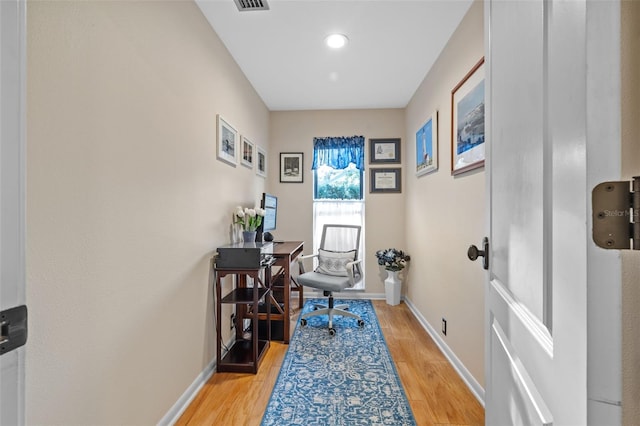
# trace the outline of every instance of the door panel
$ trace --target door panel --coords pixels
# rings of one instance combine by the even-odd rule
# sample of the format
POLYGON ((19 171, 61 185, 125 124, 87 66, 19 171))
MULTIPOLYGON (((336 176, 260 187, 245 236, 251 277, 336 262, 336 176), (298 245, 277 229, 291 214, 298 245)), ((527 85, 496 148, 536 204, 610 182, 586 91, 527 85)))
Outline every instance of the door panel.
POLYGON ((490 345, 494 348, 491 369, 496 372, 496 385, 494 395, 506 395, 507 399, 498 403, 505 405, 506 410, 501 410, 491 419, 500 425, 552 425, 552 418, 549 408, 523 364, 516 354, 507 336, 498 323, 494 322, 491 328, 490 345))
MULTIPOLYGON (((618 298, 621 280, 612 273, 605 285, 597 269, 616 270, 616 260, 602 250, 594 249, 590 236, 589 196, 595 177, 605 175, 615 179, 620 165, 602 153, 603 140, 600 128, 606 128, 611 138, 611 149, 620 151, 615 131, 619 115, 610 112, 619 108, 619 94, 612 83, 619 76, 619 64, 610 58, 619 48, 619 23, 610 18, 620 12, 618 2, 558 1, 487 1, 485 5, 486 80, 487 187, 489 216, 490 266, 486 289, 486 380, 485 403, 487 424, 586 424, 620 402, 615 389, 607 400, 598 393, 603 384, 619 386, 620 343, 599 333, 601 318, 614 317, 607 325, 614 337, 620 333, 618 298), (604 285, 611 288, 610 294, 594 291, 604 285), (606 380, 595 373, 599 368, 608 372, 606 380), (598 300, 589 300, 589 296, 598 293, 598 300), (594 126, 593 120, 609 119, 594 126), (607 87, 606 96, 598 92, 607 87)), ((609 423, 619 423, 614 415, 609 423)))
POLYGON ((497 162, 506 162, 510 166, 493 169, 492 192, 500 195, 492 199, 492 223, 509 225, 492 227, 491 243, 494 249, 492 272, 530 312, 542 321, 544 317, 544 298, 545 290, 543 248, 545 243, 543 229, 545 220, 543 195, 545 175, 543 169, 543 163, 546 134, 544 130, 544 78, 543 67, 545 63, 542 25, 543 1, 520 2, 501 2, 500 7, 494 7, 492 21, 500 22, 500 28, 492 28, 491 49, 493 93, 492 112, 492 154, 497 162))

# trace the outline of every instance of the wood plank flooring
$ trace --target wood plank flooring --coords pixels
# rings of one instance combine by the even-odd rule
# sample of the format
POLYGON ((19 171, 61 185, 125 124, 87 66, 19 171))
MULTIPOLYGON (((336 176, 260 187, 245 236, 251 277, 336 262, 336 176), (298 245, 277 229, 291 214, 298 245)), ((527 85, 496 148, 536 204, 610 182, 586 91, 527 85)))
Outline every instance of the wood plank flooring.
MULTIPOLYGON (((382 330, 395 363, 417 423, 421 426, 452 425, 484 425, 484 409, 476 399, 405 304, 390 306, 383 300, 374 300, 373 304, 382 330)), ((203 387, 175 425, 211 425, 250 426, 259 425, 287 350, 287 345, 273 341, 257 374, 215 373, 203 387)), ((291 318, 294 326, 299 311, 291 318)))

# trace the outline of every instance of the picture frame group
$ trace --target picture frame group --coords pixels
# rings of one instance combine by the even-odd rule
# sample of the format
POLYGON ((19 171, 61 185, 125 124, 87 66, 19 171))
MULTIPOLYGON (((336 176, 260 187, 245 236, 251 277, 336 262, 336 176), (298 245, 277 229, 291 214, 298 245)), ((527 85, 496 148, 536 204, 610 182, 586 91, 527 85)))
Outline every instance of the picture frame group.
POLYGON ((267 165, 267 158, 266 151, 260 146, 255 144, 243 135, 242 137, 234 126, 233 126, 219 114, 216 116, 217 132, 217 159, 230 165, 236 167, 238 163, 252 170, 255 170, 258 176, 266 177, 267 165))

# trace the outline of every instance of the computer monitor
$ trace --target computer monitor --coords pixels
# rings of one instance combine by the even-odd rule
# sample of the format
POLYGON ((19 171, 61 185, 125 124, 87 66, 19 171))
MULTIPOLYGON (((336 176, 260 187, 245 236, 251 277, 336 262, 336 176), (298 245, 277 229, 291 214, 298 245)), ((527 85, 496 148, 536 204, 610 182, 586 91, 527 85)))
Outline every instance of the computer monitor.
POLYGON ((263 193, 261 202, 261 206, 265 211, 265 215, 261 224, 258 230, 258 240, 261 241, 262 239, 262 234, 265 232, 270 232, 276 229, 277 221, 277 197, 273 195, 267 193, 263 193))

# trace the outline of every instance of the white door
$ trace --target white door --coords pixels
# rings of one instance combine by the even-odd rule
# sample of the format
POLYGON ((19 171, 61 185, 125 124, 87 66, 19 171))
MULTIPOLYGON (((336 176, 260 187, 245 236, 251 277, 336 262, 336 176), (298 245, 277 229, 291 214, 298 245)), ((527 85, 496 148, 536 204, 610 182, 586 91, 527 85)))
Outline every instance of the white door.
MULTIPOLYGON (((24 99, 25 59, 25 2, 16 0, 0 0, 0 7, 0 312, 25 303, 25 158, 24 129, 25 119, 24 99)), ((25 423, 24 408, 25 347, 22 347, 0 355, 0 425, 19 425, 25 423)), ((7 329, 3 326, 3 335, 7 329)))
POLYGON ((486 354, 485 401, 487 425, 575 425, 620 423, 620 267, 617 253, 596 248, 591 238, 591 189, 602 180, 619 180, 620 133, 619 54, 619 2, 563 1, 485 1, 487 175, 489 258, 489 268, 486 292, 486 354))

